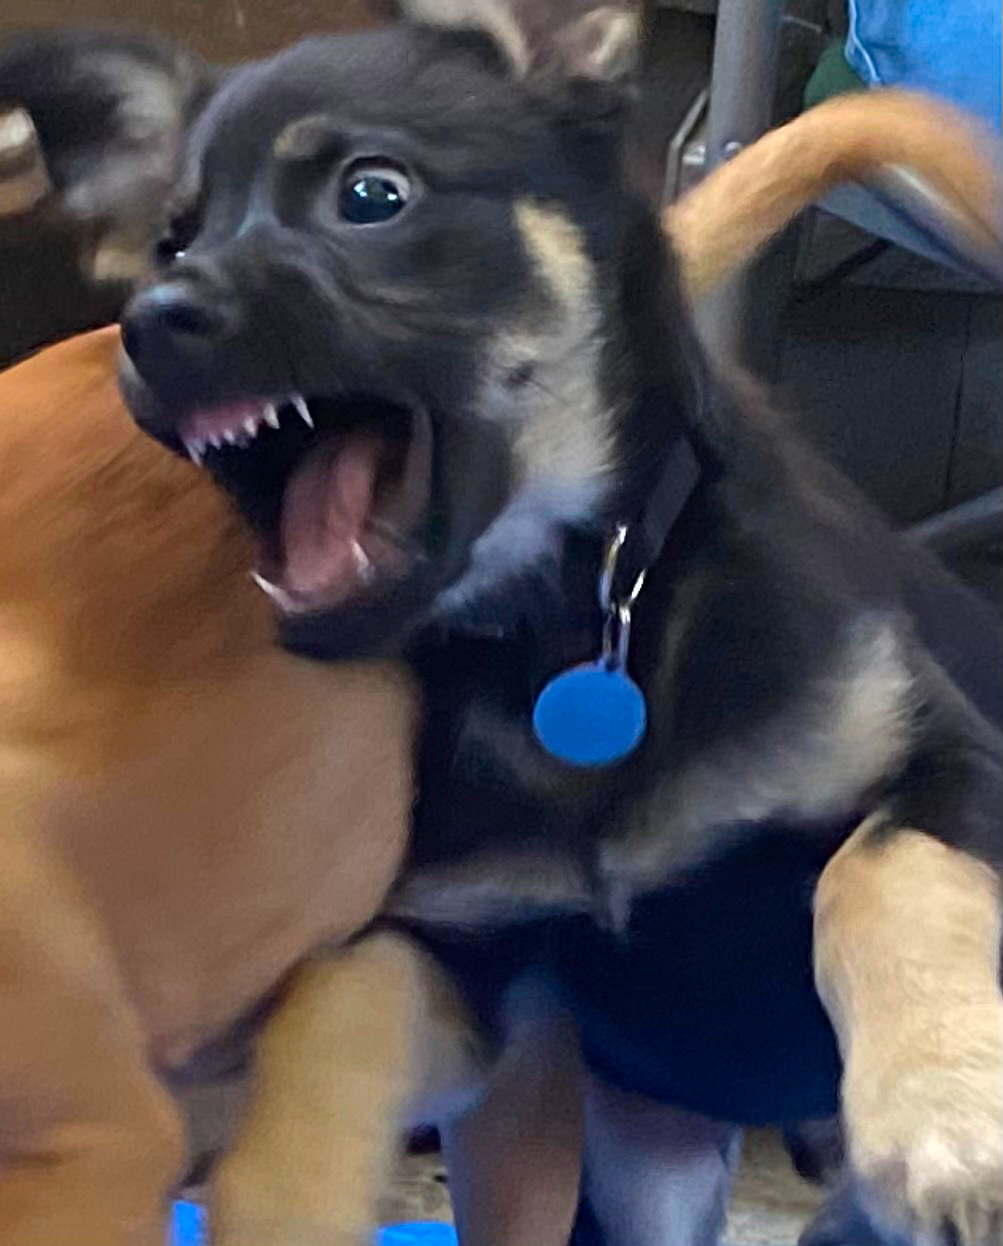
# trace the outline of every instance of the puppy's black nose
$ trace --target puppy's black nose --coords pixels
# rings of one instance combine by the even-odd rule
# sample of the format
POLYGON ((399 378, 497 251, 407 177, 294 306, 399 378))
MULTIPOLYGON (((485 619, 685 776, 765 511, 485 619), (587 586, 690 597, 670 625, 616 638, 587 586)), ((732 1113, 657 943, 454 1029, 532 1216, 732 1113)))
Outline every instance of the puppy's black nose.
POLYGON ((128 305, 122 318, 122 339, 124 348, 141 377, 156 390, 165 387, 180 388, 197 382, 211 365, 214 351, 226 331, 226 316, 212 294, 189 280, 170 280, 153 286, 136 296, 128 305))

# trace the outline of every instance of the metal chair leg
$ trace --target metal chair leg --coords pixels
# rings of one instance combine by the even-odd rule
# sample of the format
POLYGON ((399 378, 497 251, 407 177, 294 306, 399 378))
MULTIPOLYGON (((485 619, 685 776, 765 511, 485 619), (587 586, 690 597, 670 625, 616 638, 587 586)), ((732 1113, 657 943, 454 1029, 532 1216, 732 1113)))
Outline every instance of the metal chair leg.
MULTIPOLYGON (((706 168, 708 173, 766 132, 771 126, 776 87, 783 0, 719 0, 709 101, 706 168)), ((712 348, 739 360, 745 354, 749 316, 748 275, 744 273, 728 281, 706 301, 700 316, 702 330, 712 348)))

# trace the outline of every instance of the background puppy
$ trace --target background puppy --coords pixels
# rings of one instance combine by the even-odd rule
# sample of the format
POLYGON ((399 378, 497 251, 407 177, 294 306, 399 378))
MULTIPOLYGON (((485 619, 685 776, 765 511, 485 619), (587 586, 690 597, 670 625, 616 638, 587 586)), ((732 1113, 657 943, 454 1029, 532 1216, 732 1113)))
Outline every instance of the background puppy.
MULTIPOLYGON (((18 108, 30 118, 48 178, 51 211, 76 227, 85 240, 80 262, 96 281, 132 279, 146 268, 151 242, 162 220, 164 200, 172 191, 184 132, 222 73, 165 40, 107 32, 55 30, 21 35, 0 48, 0 102, 9 109, 18 108)), ((12 204, 3 215, 16 215, 12 204)))
POLYGON ((67 30, 24 34, 0 46, 0 263, 6 292, 0 311, 0 365, 71 332, 108 323, 120 309, 131 281, 147 266, 173 184, 180 143, 186 123, 197 110, 218 73, 179 48, 157 38, 67 30))

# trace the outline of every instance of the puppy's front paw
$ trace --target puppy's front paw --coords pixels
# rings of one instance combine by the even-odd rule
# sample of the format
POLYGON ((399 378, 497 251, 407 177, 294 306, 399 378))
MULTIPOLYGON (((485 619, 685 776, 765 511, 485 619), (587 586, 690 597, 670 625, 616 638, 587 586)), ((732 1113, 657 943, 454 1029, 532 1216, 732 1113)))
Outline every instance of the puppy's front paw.
POLYGON ((964 1034, 953 1034, 944 1047, 954 1047, 954 1059, 942 1058, 933 1063, 897 1062, 882 1074, 872 1065, 867 1074, 851 1060, 843 1091, 852 1165, 877 1216, 919 1246, 1003 1246, 1003 1024, 990 1041, 966 1043, 964 1034))

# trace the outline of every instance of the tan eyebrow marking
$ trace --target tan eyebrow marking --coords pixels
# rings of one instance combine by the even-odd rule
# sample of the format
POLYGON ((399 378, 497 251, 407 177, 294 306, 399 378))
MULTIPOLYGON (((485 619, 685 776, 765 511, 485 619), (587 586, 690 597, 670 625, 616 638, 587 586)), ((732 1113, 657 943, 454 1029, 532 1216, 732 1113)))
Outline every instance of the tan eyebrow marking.
POLYGON ((276 158, 291 161, 312 159, 319 156, 337 133, 336 121, 328 114, 314 114, 300 118, 286 126, 274 141, 273 152, 276 158))

